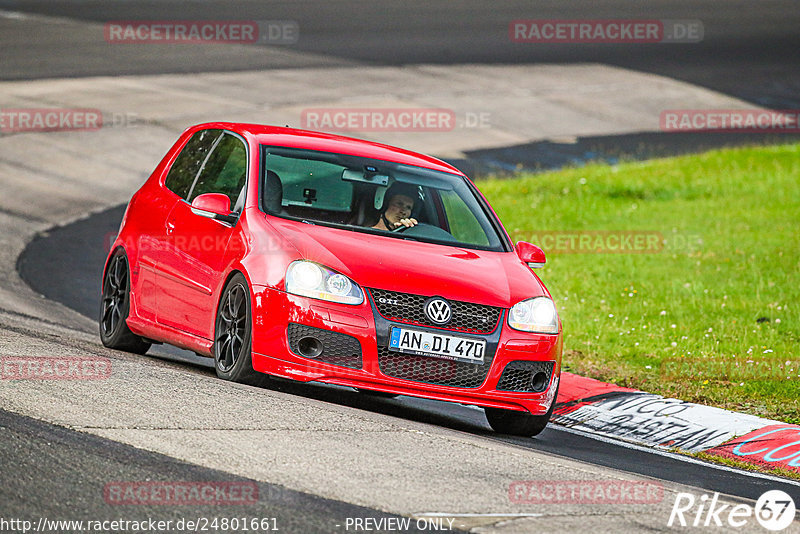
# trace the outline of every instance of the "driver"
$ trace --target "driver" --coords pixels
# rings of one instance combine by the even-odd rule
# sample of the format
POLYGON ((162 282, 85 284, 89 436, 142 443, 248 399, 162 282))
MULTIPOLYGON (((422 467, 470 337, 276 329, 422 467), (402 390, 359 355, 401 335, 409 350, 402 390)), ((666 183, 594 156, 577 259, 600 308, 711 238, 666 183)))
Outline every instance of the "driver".
POLYGON ((401 183, 395 183, 387 190, 378 222, 371 227, 378 229, 392 231, 402 227, 412 227, 417 225, 418 221, 414 218, 410 217, 415 204, 415 200, 418 196, 417 187, 401 183))

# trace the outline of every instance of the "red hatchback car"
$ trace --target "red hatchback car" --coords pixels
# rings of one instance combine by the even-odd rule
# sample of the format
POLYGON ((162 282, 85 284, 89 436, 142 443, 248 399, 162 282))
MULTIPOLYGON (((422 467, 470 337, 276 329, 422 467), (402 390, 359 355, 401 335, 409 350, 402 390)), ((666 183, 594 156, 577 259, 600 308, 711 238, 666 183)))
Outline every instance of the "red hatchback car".
POLYGON ((131 200, 104 269, 100 335, 105 346, 144 354, 153 342, 166 342, 215 359, 217 376, 227 380, 259 384, 267 375, 350 386, 368 394, 413 396, 483 406, 490 425, 498 432, 534 436, 546 427, 557 393, 561 368, 562 337, 560 320, 548 291, 531 269, 544 263, 543 251, 525 242, 514 245, 484 197, 464 174, 440 160, 385 145, 315 132, 249 124, 212 123, 193 126, 183 134, 131 200))

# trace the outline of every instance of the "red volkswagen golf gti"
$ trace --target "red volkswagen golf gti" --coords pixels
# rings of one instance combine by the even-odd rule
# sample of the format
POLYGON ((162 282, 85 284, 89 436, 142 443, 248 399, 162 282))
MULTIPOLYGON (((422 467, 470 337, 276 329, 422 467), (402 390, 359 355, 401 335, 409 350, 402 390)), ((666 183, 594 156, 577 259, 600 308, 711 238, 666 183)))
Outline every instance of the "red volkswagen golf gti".
POLYGON ((535 435, 546 427, 557 394, 561 365, 562 340, 560 320, 548 291, 531 269, 545 262, 543 251, 528 243, 513 243, 483 196, 464 174, 440 160, 389 146, 322 133, 251 124, 211 123, 192 127, 183 134, 131 200, 104 268, 100 336, 105 346, 144 354, 153 342, 165 342, 213 358, 219 378, 258 385, 267 375, 355 387, 362 392, 389 396, 406 395, 482 406, 493 429, 504 434, 535 435))

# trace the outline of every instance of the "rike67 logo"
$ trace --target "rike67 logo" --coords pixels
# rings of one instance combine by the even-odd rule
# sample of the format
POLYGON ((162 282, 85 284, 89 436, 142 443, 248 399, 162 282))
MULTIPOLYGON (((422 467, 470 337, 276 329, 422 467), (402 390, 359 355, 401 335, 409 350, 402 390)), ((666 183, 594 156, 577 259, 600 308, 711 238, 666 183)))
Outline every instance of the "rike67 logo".
POLYGON ((770 490, 761 495, 754 507, 747 504, 732 505, 719 503, 719 493, 715 493, 712 497, 703 494, 698 500, 692 493, 678 493, 668 521, 668 527, 721 527, 727 530, 731 528, 741 528, 748 524, 753 516, 764 529, 777 532, 786 529, 794 520, 796 513, 795 503, 791 496, 781 490, 770 490))

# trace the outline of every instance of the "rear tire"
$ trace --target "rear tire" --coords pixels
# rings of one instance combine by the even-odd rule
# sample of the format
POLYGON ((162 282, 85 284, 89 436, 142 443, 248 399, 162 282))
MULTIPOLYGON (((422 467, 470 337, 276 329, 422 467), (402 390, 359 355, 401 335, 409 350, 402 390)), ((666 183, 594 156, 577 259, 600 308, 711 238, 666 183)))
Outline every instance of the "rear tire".
POLYGON ((251 342, 252 326, 251 306, 249 286, 244 276, 240 273, 236 273, 225 286, 220 301, 215 322, 215 332, 213 349, 216 373, 220 379, 261 387, 267 383, 269 377, 252 369, 252 346, 251 342))
POLYGON ((132 332, 128 327, 126 322, 130 307, 130 271, 126 254, 123 250, 119 248, 108 262, 108 266, 103 281, 99 322, 100 338, 105 347, 144 355, 150 348, 151 344, 132 332))
POLYGON ((557 388, 552 403, 548 411, 543 415, 536 416, 526 412, 486 407, 484 409, 487 420, 494 431, 498 433, 505 434, 528 437, 536 436, 543 431, 546 427, 554 410, 558 394, 558 386, 557 388))

